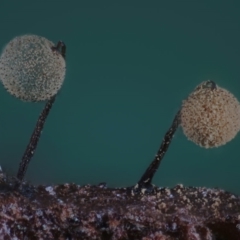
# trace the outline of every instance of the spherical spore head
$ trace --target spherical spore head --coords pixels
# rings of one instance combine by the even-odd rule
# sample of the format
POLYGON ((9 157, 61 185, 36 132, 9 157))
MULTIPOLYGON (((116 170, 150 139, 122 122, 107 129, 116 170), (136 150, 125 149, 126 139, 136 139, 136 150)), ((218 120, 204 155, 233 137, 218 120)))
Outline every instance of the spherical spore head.
POLYGON ((208 148, 217 147, 225 144, 234 138, 240 129, 240 105, 237 99, 230 92, 225 89, 218 86, 211 81, 205 81, 196 87, 196 89, 189 95, 187 99, 183 101, 181 111, 180 117, 181 121, 181 125, 184 133, 188 139, 203 147, 208 148))
POLYGON ((66 67, 65 61, 59 51, 53 50, 54 44, 46 38, 34 35, 25 35, 16 37, 6 45, 0 57, 0 78, 4 86, 9 93, 22 100, 29 101, 41 101, 48 100, 58 92, 62 85, 65 77, 66 67))

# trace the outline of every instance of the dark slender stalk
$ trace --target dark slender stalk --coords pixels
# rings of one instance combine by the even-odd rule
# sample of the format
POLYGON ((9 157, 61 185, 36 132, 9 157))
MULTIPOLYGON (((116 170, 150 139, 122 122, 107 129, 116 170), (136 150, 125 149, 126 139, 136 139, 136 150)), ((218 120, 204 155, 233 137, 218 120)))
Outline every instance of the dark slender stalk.
MULTIPOLYGON (((18 181, 22 182, 26 173, 29 164, 32 158, 37 147, 38 142, 40 138, 42 130, 46 121, 48 115, 51 109, 56 97, 56 95, 49 100, 47 102, 41 114, 40 115, 36 125, 26 149, 20 163, 17 175, 18 181)), ((65 59, 66 49, 66 45, 61 41, 57 42, 57 46, 52 48, 53 51, 59 51, 59 52, 65 59)))
POLYGON ((152 177, 153 179, 154 175, 158 169, 161 162, 170 144, 174 134, 178 127, 180 123, 180 110, 176 115, 172 124, 170 128, 165 135, 161 145, 154 159, 149 166, 145 172, 142 176, 137 185, 137 188, 143 188, 151 185, 152 177))
POLYGON ((24 177, 29 163, 34 154, 35 151, 37 147, 38 142, 40 138, 42 130, 44 126, 45 122, 55 100, 55 96, 53 96, 46 104, 41 114, 40 115, 34 130, 31 137, 30 141, 27 147, 23 156, 18 170, 17 177, 20 181, 22 181, 24 177))

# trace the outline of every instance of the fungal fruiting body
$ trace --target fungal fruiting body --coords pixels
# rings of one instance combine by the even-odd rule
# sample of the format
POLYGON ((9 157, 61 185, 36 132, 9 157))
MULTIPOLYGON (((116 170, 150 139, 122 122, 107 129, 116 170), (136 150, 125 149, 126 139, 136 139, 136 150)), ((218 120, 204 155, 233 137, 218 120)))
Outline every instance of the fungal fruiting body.
POLYGON ((240 129, 240 105, 238 100, 234 96, 234 95, 227 90, 218 86, 212 81, 205 81, 196 87, 194 91, 189 95, 187 99, 183 101, 180 117, 181 121, 181 125, 184 133, 188 139, 201 146, 207 148, 218 147, 225 144, 234 138, 240 129))
POLYGON ((22 100, 35 102, 36 101, 41 101, 48 100, 58 92, 62 85, 65 77, 66 67, 65 61, 63 57, 58 51, 53 51, 54 43, 43 37, 35 35, 24 35, 16 37, 6 45, 0 57, 0 78, 4 86, 10 94, 11 94, 22 100))
POLYGON ((27 147, 21 160, 17 175, 18 180, 22 181, 25 175, 27 168, 36 148, 43 128, 48 115, 53 104, 57 93, 61 87, 65 78, 66 66, 65 60, 66 48, 65 44, 60 40, 56 46, 52 42, 43 37, 32 35, 25 35, 16 37, 7 44, 0 57, 0 78, 3 85, 9 93, 22 100, 33 102, 35 102, 47 100, 45 107, 40 115, 27 147))

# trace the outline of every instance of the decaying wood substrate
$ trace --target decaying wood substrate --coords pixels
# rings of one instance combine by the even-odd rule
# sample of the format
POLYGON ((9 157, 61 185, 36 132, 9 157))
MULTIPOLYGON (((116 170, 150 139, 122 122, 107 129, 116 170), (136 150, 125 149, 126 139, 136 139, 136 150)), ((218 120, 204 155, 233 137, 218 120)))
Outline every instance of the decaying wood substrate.
POLYGON ((217 189, 186 187, 179 185, 173 188, 154 188, 151 194, 142 193, 135 195, 131 188, 108 188, 103 184, 96 186, 80 186, 73 184, 67 184, 51 186, 32 186, 23 182, 22 188, 16 187, 14 179, 6 179, 2 173, 0 188, 0 239, 9 239, 13 240, 22 239, 26 240, 43 239, 66 239, 70 240, 79 239, 111 239, 176 240, 214 240, 222 239, 233 240, 240 240, 240 198, 233 194, 217 189))

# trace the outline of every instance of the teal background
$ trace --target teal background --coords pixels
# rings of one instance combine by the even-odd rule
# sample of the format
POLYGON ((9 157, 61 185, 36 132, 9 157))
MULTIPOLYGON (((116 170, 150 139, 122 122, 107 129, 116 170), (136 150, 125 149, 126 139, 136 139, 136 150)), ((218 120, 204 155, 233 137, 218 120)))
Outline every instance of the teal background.
MULTIPOLYGON (((121 187, 135 184, 153 159, 163 138, 182 102, 200 82, 210 79, 230 91, 240 100, 240 1, 234 1, 152 1, 57 1, 9 0, 0 2, 0 45, 2 49, 14 36, 30 33, 43 36, 55 42, 62 40, 67 44, 67 76, 47 121, 35 155, 28 169, 26 178, 35 184, 46 184, 72 182, 80 184, 106 182, 110 186, 121 187)), ((240 194, 240 135, 226 145, 215 149, 206 150, 187 140, 180 128, 175 135, 172 143, 153 182, 160 186, 173 186, 179 183, 189 186, 219 187, 240 194)), ((26 103, 14 98, 0 87, 0 164, 7 173, 15 176, 21 158, 44 103, 26 103)))

